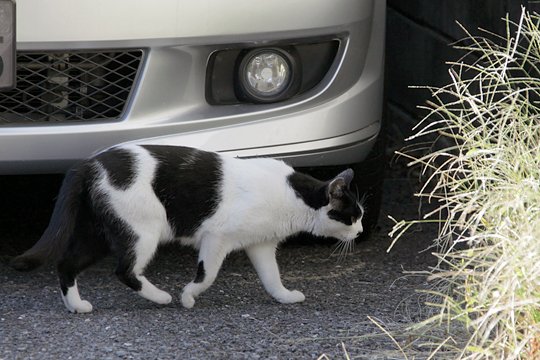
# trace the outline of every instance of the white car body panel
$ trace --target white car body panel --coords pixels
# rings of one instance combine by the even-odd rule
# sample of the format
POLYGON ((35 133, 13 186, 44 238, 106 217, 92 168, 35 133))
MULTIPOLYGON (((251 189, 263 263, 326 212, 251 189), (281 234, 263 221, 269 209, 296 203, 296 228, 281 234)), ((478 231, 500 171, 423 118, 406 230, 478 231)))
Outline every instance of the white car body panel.
POLYGON ((146 1, 140 0, 17 0, 17 9, 18 37, 20 42, 84 42, 197 37, 206 37, 240 35, 256 33, 302 31, 318 28, 332 27, 357 22, 362 18, 370 18, 373 11, 373 1, 357 0, 341 0, 337 1, 319 0, 299 0, 260 2, 249 0, 199 0, 195 1, 173 0, 146 1))

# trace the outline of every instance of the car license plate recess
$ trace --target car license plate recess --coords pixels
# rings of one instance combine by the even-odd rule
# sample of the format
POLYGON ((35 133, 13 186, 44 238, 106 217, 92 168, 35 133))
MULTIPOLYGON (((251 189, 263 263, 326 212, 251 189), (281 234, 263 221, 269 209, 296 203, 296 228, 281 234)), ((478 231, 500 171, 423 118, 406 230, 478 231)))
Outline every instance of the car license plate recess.
POLYGON ((16 13, 15 2, 11 0, 0 0, 0 91, 14 88, 16 85, 16 42, 16 13))

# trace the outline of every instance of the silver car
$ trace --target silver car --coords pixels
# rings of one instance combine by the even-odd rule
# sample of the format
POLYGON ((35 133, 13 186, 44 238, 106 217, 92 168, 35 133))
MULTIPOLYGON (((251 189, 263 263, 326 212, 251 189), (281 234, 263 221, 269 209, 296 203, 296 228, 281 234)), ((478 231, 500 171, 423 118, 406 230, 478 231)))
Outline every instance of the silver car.
POLYGON ((261 2, 250 0, 212 0, 198 1, 176 0, 76 0, 18 1, 0 0, 0 174, 61 173, 76 161, 111 145, 128 142, 181 145, 228 153, 241 157, 268 156, 284 159, 292 165, 305 168, 356 164, 366 159, 376 141, 381 125, 383 83, 385 0, 277 0, 261 2))

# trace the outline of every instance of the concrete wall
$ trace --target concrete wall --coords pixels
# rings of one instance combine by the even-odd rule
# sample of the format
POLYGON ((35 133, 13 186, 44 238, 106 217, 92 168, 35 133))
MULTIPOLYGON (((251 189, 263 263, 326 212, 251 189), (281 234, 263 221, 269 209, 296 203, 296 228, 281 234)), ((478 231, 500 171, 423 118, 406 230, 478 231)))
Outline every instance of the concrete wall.
POLYGON ((424 113, 416 107, 423 104, 430 98, 427 90, 410 89, 409 86, 419 85, 442 86, 449 83, 448 66, 445 62, 458 59, 461 54, 451 47, 451 43, 465 37, 465 33, 456 22, 457 21, 474 34, 479 34, 478 27, 505 35, 505 23, 502 19, 508 13, 511 19, 518 20, 521 13, 521 5, 525 6, 530 10, 540 11, 540 5, 537 1, 519 0, 387 0, 386 86, 387 104, 387 118, 390 131, 394 137, 405 136, 410 133, 410 129, 424 113))

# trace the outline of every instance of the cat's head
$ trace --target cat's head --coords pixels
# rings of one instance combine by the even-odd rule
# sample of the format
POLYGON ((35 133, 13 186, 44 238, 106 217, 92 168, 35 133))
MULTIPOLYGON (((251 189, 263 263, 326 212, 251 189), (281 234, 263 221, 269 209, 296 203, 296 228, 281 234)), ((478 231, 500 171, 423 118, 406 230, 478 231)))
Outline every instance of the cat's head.
POLYGON ((357 195, 351 191, 350 184, 354 176, 353 169, 347 169, 325 184, 323 194, 326 198, 325 205, 318 209, 318 220, 314 230, 314 235, 333 237, 343 241, 352 241, 358 237, 363 231, 362 220, 364 213, 364 209, 357 195))

